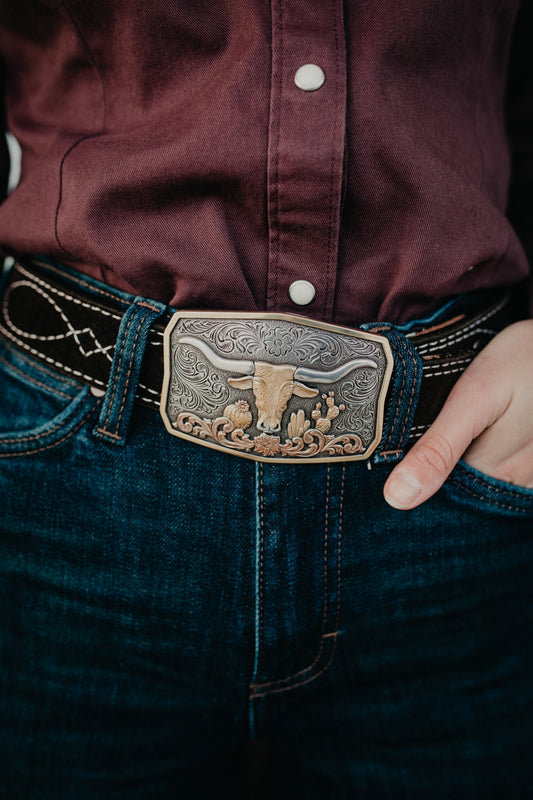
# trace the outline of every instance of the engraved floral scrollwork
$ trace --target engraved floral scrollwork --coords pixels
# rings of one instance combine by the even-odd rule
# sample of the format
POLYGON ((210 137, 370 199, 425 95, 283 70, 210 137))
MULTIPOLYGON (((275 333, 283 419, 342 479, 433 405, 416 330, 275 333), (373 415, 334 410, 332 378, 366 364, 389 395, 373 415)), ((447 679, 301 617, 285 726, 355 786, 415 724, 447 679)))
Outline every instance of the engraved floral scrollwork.
POLYGON ((208 319, 183 320, 183 331, 200 337, 212 345, 219 352, 225 355, 254 355, 261 347, 261 340, 257 330, 254 325, 236 320, 222 322, 208 319))
POLYGON ((230 449, 248 452, 253 451, 260 456, 267 457, 278 456, 294 458, 306 458, 324 455, 336 456, 343 455, 354 455, 364 450, 361 438, 353 434, 344 434, 340 436, 327 435, 316 429, 309 429, 300 437, 281 443, 280 437, 263 433, 252 438, 241 429, 236 429, 234 424, 228 417, 219 417, 214 420, 204 419, 188 412, 181 412, 172 424, 175 429, 203 440, 210 438, 219 444, 230 449))
POLYGON ((205 413, 214 412, 229 399, 230 392, 226 382, 221 380, 218 374, 192 350, 185 348, 177 348, 174 353, 174 378, 170 393, 170 408, 187 408, 205 413))
POLYGON ((291 352, 294 345, 295 338, 291 331, 283 328, 281 326, 273 328, 265 337, 264 342, 265 351, 270 354, 276 356, 284 356, 291 352))
POLYGON ((281 451, 280 438, 264 433, 254 438, 254 451, 265 456, 272 456, 277 454, 281 451))
POLYGON ((278 461, 323 458, 363 457, 377 445, 383 419, 384 379, 390 380, 390 348, 385 338, 362 332, 356 334, 283 316, 224 315, 213 312, 202 318, 183 311, 165 338, 169 360, 166 368, 163 416, 169 430, 212 446, 260 459, 278 461))
POLYGON ((350 379, 343 382, 340 388, 340 392, 342 399, 349 403, 355 400, 359 406, 374 398, 381 379, 380 373, 376 370, 367 369, 363 368, 352 373, 350 379))
POLYGON ((227 356, 237 355, 263 359, 283 357, 290 354, 294 364, 316 364, 328 369, 354 357, 371 357, 383 367, 385 360, 381 347, 373 341, 333 335, 328 331, 294 325, 293 323, 281 320, 275 323, 264 320, 219 320, 200 318, 181 321, 181 332, 198 336, 215 348, 216 351, 227 356))
POLYGON ((247 451, 253 449, 254 443, 247 434, 240 429, 236 430, 233 422, 226 417, 220 417, 213 420, 205 419, 201 418, 196 415, 189 412, 181 412, 172 424, 173 428, 183 433, 191 435, 202 439, 211 438, 217 442, 233 449, 247 451), (231 436, 230 440, 226 439, 228 434, 231 436))
POLYGON ((344 434, 340 436, 327 435, 316 429, 309 429, 303 436, 285 444, 280 446, 281 455, 293 457, 307 457, 329 455, 353 455, 362 452, 364 448, 360 437, 352 434, 344 434))

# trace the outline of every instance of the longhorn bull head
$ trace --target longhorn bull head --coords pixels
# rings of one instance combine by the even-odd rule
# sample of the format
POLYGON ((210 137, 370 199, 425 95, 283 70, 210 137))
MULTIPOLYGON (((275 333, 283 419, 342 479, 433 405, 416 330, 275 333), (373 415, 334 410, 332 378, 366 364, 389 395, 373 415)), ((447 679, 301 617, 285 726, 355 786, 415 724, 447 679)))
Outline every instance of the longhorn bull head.
POLYGON ((307 398, 316 397, 320 390, 308 386, 300 381, 306 381, 321 384, 330 384, 340 380, 354 369, 364 367, 377 368, 378 364, 373 360, 366 358, 353 359, 329 371, 323 371, 290 365, 277 365, 261 361, 231 359, 221 356, 202 340, 193 336, 181 336, 178 340, 180 344, 188 344, 198 349, 214 367, 229 372, 235 372, 246 377, 228 378, 228 384, 237 389, 252 389, 258 413, 257 429, 275 433, 280 431, 282 416, 292 395, 307 398))

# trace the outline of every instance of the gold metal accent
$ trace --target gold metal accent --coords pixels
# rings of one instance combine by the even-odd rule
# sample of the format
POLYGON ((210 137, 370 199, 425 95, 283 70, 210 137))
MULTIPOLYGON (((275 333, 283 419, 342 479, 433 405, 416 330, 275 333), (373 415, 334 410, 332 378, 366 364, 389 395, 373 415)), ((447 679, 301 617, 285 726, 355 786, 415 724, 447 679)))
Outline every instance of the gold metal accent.
POLYGON ((186 312, 174 312, 164 334, 164 378, 160 409, 166 428, 171 434, 209 447, 256 460, 275 463, 307 463, 368 459, 377 446, 382 434, 385 397, 393 368, 393 359, 389 342, 384 336, 292 315, 268 313, 186 312))
POLYGON ((305 418, 305 412, 302 408, 296 412, 292 412, 287 428, 287 432, 289 439, 293 439, 297 437, 301 437, 309 428, 311 424, 310 420, 305 418))
POLYGON ((223 415, 231 420, 237 429, 245 430, 251 426, 253 419, 252 414, 249 409, 249 403, 245 400, 237 400, 236 402, 227 406, 224 410, 223 415))

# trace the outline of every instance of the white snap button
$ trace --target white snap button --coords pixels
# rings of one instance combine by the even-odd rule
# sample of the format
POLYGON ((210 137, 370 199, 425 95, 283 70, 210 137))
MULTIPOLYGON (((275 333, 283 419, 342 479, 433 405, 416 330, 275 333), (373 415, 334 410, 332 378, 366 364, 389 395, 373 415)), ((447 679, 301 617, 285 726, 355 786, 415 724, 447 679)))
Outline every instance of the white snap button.
POLYGON ((312 64, 305 64, 296 71, 294 79, 297 87, 304 91, 315 91, 322 87, 325 81, 325 73, 318 65, 312 64))
POLYGON ((289 296, 294 303, 298 305, 306 305, 312 302, 316 293, 315 287, 309 281, 303 280, 297 280, 292 283, 289 288, 289 296))

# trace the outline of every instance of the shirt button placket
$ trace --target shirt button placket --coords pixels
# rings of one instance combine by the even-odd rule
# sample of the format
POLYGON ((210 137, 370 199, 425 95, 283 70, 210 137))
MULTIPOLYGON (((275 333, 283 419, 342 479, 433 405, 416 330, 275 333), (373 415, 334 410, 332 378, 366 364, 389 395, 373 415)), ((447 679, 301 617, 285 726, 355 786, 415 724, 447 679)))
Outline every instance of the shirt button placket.
POLYGON ((343 5, 341 0, 327 0, 317 13, 316 5, 304 0, 272 0, 272 70, 271 111, 269 131, 268 168, 269 265, 267 295, 267 310, 292 312, 296 306, 306 306, 306 315, 327 320, 332 319, 337 265, 344 148, 346 100, 346 56, 343 23, 343 5))

